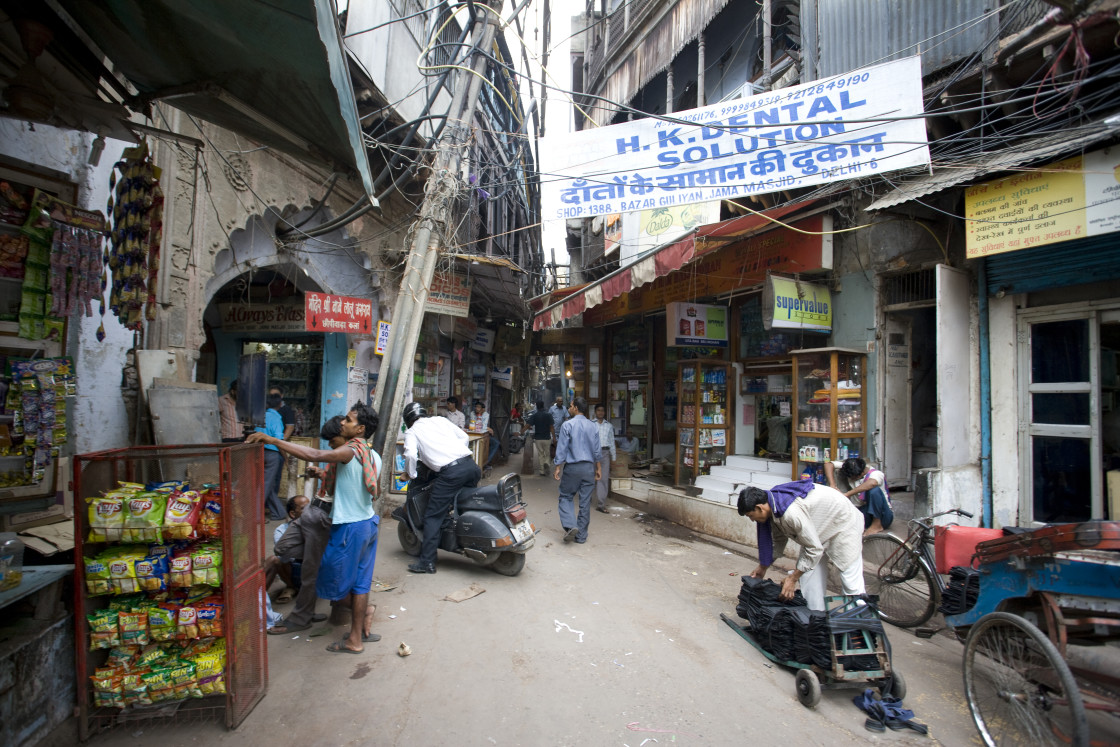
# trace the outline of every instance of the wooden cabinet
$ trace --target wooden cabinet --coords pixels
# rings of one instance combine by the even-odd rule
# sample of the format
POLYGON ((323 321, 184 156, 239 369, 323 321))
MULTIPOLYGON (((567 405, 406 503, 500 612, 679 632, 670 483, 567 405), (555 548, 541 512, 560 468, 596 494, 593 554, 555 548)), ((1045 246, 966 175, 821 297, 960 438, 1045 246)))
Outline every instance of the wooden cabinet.
POLYGON ((718 361, 689 361, 679 363, 678 380, 677 447, 675 480, 678 485, 693 485, 697 477, 709 474, 711 467, 724 464, 729 453, 733 453, 733 441, 734 429, 731 416, 730 384, 733 374, 729 363, 718 361))
POLYGON ((866 411, 862 378, 865 370, 865 355, 858 351, 839 348, 819 348, 793 351, 794 419, 792 454, 792 478, 797 479, 806 473, 819 482, 826 482, 823 467, 825 462, 864 455, 866 444, 866 411))

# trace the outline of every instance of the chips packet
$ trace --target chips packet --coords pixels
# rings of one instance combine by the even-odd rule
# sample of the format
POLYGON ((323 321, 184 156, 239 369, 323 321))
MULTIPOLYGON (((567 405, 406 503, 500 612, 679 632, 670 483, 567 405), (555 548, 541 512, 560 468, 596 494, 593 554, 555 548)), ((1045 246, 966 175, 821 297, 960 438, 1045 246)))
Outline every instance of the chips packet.
POLYGON ((191 560, 192 566, 192 583, 196 585, 205 585, 213 587, 220 587, 222 580, 222 553, 220 545, 209 543, 204 543, 196 547, 192 554, 191 560))
POLYGON ((110 492, 103 496, 86 498, 89 508, 89 521, 90 531, 88 537, 88 542, 117 542, 121 540, 124 519, 123 506, 125 495, 118 492, 110 492))
POLYGON ((152 491, 135 493, 124 502, 124 518, 122 534, 122 542, 157 542, 161 539, 163 522, 168 498, 166 493, 152 491))
POLYGON ((210 538, 221 538, 222 498, 220 491, 213 489, 208 489, 202 495, 203 508, 200 517, 199 532, 202 536, 210 538))
POLYGON ((197 608, 191 605, 183 605, 178 612, 178 622, 177 637, 191 639, 200 637, 197 616, 197 608))
POLYGON ((222 619, 225 606, 218 602, 203 602, 196 607, 197 613, 199 634, 203 637, 220 636, 224 634, 222 619))
POLYGON ((167 588, 169 571, 169 559, 166 554, 153 556, 149 554, 142 559, 135 562, 135 571, 138 584, 141 589, 147 592, 158 592, 163 591, 167 588))
POLYGON ((141 649, 135 656, 132 661, 132 669, 138 669, 149 668, 166 658, 167 654, 159 645, 153 643, 141 649))
POLYGON ((109 568, 113 592, 117 594, 133 594, 140 590, 135 571, 135 563, 145 557, 145 549, 129 546, 118 548, 118 554, 109 563, 109 568))
POLYGON ((168 587, 189 587, 192 583, 192 556, 190 548, 185 547, 174 550, 169 561, 168 587))
POLYGON ((133 662, 136 658, 140 650, 139 646, 123 645, 110 649, 106 664, 106 668, 122 668, 126 670, 131 668, 133 662))
POLYGON ((148 621, 148 611, 123 611, 119 613, 119 628, 122 645, 132 645, 143 646, 149 644, 148 621))
POLYGON ((122 695, 125 705, 135 705, 139 706, 152 705, 153 702, 149 694, 148 687, 144 680, 145 673, 136 672, 125 674, 122 678, 122 695))
POLYGON ((86 615, 90 630, 90 650, 109 649, 121 645, 118 623, 118 611, 103 609, 86 615))
POLYGON ((108 562, 99 556, 94 558, 84 558, 84 570, 88 596, 106 595, 112 593, 112 587, 109 570, 108 562))
POLYGON ((164 517, 164 536, 169 539, 192 539, 197 536, 196 531, 200 513, 200 496, 197 491, 187 491, 171 493, 168 499, 164 517))
POLYGON ((149 636, 151 641, 171 641, 176 637, 178 622, 178 606, 168 603, 163 603, 149 610, 148 614, 149 636))

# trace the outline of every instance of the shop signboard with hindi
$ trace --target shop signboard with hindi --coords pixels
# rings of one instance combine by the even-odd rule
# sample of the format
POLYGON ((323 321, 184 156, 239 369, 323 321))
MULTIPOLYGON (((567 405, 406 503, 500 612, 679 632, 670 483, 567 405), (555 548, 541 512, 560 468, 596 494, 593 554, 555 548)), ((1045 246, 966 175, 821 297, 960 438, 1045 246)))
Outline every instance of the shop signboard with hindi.
POLYGON ((698 346, 724 348, 728 347, 727 318, 727 307, 683 302, 674 302, 666 305, 667 346, 698 346))
POLYGON ((969 259, 1120 231, 1120 147, 1112 147, 1088 153, 999 180, 969 187, 965 192, 966 232, 966 254, 969 259))
POLYGON ((832 308, 830 292, 827 287, 801 281, 770 275, 763 287, 762 300, 763 324, 765 329, 782 328, 821 332, 831 332, 832 308))
POLYGON ((654 117, 545 138, 540 148, 542 172, 555 175, 541 184, 544 220, 574 219, 668 207, 786 190, 930 164, 924 118, 920 57, 913 56, 802 85, 672 114, 673 121, 654 117))
POLYGON ((425 308, 425 312, 445 314, 456 317, 467 317, 469 312, 471 293, 471 288, 465 277, 453 273, 436 271, 434 275, 425 308))
POLYGON ((370 334, 373 328, 372 311, 372 302, 368 299, 311 292, 305 292, 305 331, 356 334, 370 334))

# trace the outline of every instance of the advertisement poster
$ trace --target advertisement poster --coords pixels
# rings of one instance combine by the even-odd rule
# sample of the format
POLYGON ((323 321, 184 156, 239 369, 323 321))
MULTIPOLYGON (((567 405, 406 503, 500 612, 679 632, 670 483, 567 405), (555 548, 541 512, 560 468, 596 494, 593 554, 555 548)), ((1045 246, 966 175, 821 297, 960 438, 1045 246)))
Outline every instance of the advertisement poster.
POLYGON ((830 291, 827 287, 770 275, 763 287, 762 302, 763 322, 765 329, 784 328, 823 332, 831 332, 832 308, 830 291))
POLYGON ((367 299, 310 292, 306 292, 304 299, 305 330, 315 332, 335 332, 353 334, 369 334, 372 329, 372 302, 367 299))
POLYGON ((793 189, 930 164, 924 118, 921 57, 913 56, 805 84, 672 114, 683 123, 647 118, 544 138, 540 148, 541 171, 555 176, 541 182, 542 218, 546 221, 600 216, 711 201, 793 189))
POLYGON ((723 306, 714 306, 683 302, 675 302, 666 304, 667 346, 701 346, 723 348, 728 347, 727 320, 727 308, 723 306))
POLYGON ((445 314, 457 317, 465 317, 469 316, 471 289, 467 282, 465 277, 451 273, 437 271, 434 275, 425 310, 426 312, 445 314))
POLYGON ((384 321, 378 321, 378 330, 375 354, 383 356, 386 352, 389 341, 391 329, 391 323, 384 321))
POLYGON ((488 353, 493 352, 496 333, 494 330, 478 328, 473 339, 469 343, 470 348, 477 351, 488 353))
POLYGON ((966 253, 969 259, 1059 242, 1120 231, 1120 147, 1111 147, 1068 159, 1007 178, 970 187, 965 191, 966 235, 966 253))

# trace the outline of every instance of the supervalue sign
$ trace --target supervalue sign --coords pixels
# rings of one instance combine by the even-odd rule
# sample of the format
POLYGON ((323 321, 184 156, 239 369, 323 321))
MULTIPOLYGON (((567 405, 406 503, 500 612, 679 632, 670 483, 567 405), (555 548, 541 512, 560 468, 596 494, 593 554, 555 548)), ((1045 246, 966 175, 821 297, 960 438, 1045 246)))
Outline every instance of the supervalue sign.
POLYGON ((580 218, 725 199, 803 187, 928 164, 930 160, 924 123, 920 56, 868 67, 848 74, 671 115, 674 121, 650 118, 546 138, 541 148, 543 218, 549 220, 580 218))

